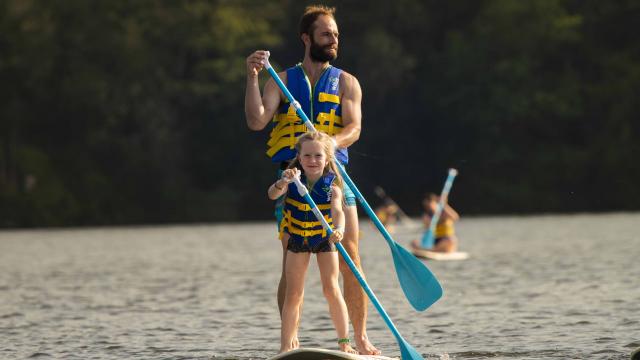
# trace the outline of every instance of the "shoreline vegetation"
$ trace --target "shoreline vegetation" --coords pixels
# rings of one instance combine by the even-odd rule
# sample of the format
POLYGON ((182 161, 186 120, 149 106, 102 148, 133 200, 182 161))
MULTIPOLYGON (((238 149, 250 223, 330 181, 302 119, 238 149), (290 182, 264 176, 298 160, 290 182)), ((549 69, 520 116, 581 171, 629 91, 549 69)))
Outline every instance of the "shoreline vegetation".
MULTIPOLYGON (((0 6, 0 41, 3 53, 0 68, 0 228, 23 228, 230 222, 271 218, 272 205, 262 190, 275 179, 276 166, 264 155, 268 131, 252 132, 246 128, 243 110, 246 56, 257 47, 271 50, 274 68, 281 70, 300 61, 300 45, 295 35, 298 17, 305 5, 291 0, 278 2, 197 2, 181 3, 110 1, 41 3, 21 0, 6 0, 0 6)), ((378 201, 372 189, 382 185, 410 216, 419 216, 422 194, 440 190, 449 166, 461 170, 450 199, 464 217, 474 215, 640 211, 640 169, 634 161, 640 153, 640 109, 637 104, 640 75, 639 46, 633 31, 639 6, 633 2, 505 0, 427 4, 417 0, 393 4, 373 1, 369 6, 336 3, 341 36, 337 65, 359 77, 363 91, 363 130, 361 139, 350 149, 349 173, 372 206, 378 201), (372 175, 373 167, 387 170, 372 175), (409 169, 409 177, 395 175, 409 169)))

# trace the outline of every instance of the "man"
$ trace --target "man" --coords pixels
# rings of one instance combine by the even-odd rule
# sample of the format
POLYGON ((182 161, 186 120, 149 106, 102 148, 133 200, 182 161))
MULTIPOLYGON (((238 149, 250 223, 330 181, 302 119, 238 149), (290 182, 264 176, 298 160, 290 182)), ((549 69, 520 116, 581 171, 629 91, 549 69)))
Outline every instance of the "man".
MULTIPOLYGON (((334 16, 335 9, 322 6, 308 6, 300 20, 300 36, 305 48, 305 55, 302 63, 278 74, 317 129, 332 136, 336 145, 336 155, 339 161, 345 165, 348 161, 347 147, 358 140, 361 128, 361 88, 355 77, 328 64, 337 58, 339 32, 334 16)), ((258 50, 247 58, 247 81, 245 101, 246 123, 251 130, 260 131, 273 121, 267 154, 283 168, 295 157, 295 138, 306 131, 302 122, 279 89, 273 79, 268 79, 261 97, 257 75, 264 67, 267 51, 258 50)), ((350 318, 354 328, 356 349, 362 354, 381 354, 369 341, 366 331, 367 308, 368 302, 364 292, 346 264, 341 260, 340 267, 344 280, 344 294, 350 318)), ((357 266, 361 269, 358 251, 359 232, 357 210, 353 193, 345 185, 344 192, 346 203, 345 211, 346 227, 342 243, 357 266)), ((284 272, 287 244, 283 244, 283 270, 278 289, 278 303, 281 312, 286 286, 284 272)), ((281 220, 281 205, 276 207, 276 217, 281 220)))

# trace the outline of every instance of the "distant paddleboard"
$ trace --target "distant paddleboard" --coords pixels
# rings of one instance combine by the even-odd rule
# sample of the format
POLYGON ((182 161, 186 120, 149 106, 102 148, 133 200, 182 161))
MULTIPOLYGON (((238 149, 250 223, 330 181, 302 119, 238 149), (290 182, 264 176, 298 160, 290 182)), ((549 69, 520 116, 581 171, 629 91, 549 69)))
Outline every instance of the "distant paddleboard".
POLYGON ((449 253, 431 251, 427 249, 417 246, 412 243, 412 252, 415 256, 426 259, 433 260, 445 261, 456 260, 464 260, 469 258, 469 254, 465 252, 447 252, 449 253))
POLYGON ((349 354, 341 351, 316 348, 300 348, 295 350, 279 354, 269 359, 270 360, 398 360, 398 358, 390 358, 385 356, 375 355, 361 355, 349 354))

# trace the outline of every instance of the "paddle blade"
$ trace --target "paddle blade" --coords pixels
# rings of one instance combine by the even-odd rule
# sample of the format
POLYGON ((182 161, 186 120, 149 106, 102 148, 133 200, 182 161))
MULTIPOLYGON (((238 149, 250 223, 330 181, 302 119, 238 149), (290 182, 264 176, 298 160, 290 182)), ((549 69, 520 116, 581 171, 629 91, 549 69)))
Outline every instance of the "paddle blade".
POLYGON ((424 311, 442 297, 443 290, 440 284, 431 271, 427 268, 425 264, 408 251, 401 246, 397 244, 391 248, 397 275, 401 286, 410 304, 418 311, 424 311))
POLYGON ((420 353, 404 340, 399 341, 399 342, 401 353, 401 359, 404 360, 424 360, 424 359, 420 353))
POLYGON ((435 245, 434 242, 434 235, 430 228, 429 230, 425 231, 422 237, 421 242, 421 246, 426 249, 431 249, 435 245))

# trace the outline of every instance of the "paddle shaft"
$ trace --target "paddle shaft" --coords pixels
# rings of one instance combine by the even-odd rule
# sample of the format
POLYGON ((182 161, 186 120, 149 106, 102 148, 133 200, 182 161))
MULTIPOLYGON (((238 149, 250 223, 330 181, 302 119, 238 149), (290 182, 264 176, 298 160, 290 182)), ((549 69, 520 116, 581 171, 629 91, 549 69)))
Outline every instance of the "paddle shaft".
POLYGON ((449 169, 448 176, 446 180, 442 191, 440 197, 436 211, 432 217, 431 220, 427 235, 422 240, 422 247, 427 248, 432 248, 434 245, 434 236, 436 227, 442 212, 445 206, 444 199, 449 193, 457 173, 457 169, 449 169))
MULTIPOLYGON (((370 300, 374 305, 391 331, 398 341, 404 342, 404 340, 386 312, 360 272, 346 250, 340 242, 335 243, 338 250, 358 281, 370 300)), ((294 178, 298 192, 303 196, 305 200, 310 206, 315 216, 321 223, 323 227, 327 232, 329 236, 334 232, 309 194, 305 186, 300 182, 299 178, 294 178)))

